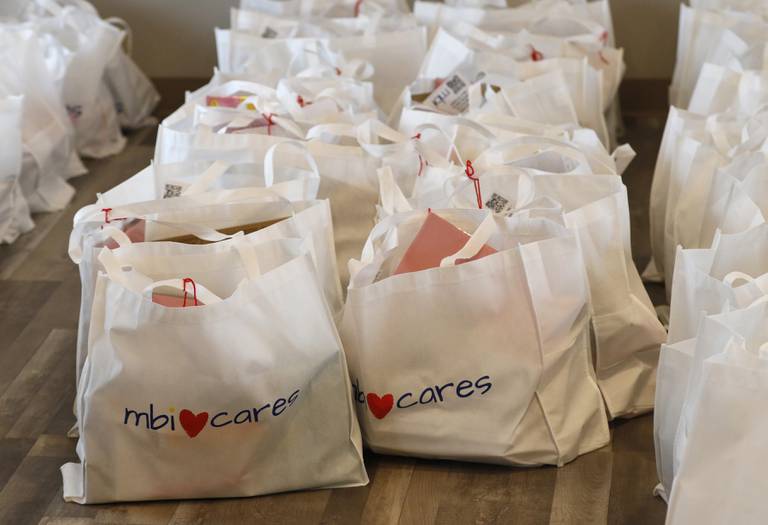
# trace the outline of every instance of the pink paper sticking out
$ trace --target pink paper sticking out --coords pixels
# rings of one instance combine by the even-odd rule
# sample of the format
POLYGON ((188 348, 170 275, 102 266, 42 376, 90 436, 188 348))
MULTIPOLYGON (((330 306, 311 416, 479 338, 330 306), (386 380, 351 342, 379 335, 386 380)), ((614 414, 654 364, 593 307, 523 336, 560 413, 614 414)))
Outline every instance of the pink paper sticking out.
POLYGON ((218 107, 235 108, 239 107, 242 102, 248 97, 244 96, 233 95, 231 96, 206 96, 206 106, 211 107, 218 107))
MULTIPOLYGON (((395 275, 439 267, 442 259, 459 251, 469 240, 470 235, 456 227, 449 222, 435 214, 430 212, 393 274, 395 275)), ((497 252, 490 246, 484 245, 474 257, 467 259, 460 259, 457 264, 473 261, 497 252)))

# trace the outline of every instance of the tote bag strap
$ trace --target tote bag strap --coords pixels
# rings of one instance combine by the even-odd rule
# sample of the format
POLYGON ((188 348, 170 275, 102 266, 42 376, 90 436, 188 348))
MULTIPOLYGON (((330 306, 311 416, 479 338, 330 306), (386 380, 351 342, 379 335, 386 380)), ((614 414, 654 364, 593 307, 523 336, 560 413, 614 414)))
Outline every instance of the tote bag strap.
POLYGON ((298 141, 289 140, 276 143, 267 150, 264 159, 264 169, 265 187, 271 187, 274 183, 274 156, 278 148, 284 149, 289 148, 294 150, 300 153, 307 163, 315 179, 320 179, 320 174, 318 165, 314 157, 306 146, 298 141))
POLYGON ((443 258, 440 264, 440 268, 455 266, 458 260, 469 259, 477 255, 493 234, 498 231, 498 226, 491 212, 483 220, 464 246, 457 252, 450 256, 443 258))
MULTIPOLYGON (((110 279, 137 293, 145 295, 150 291, 159 286, 171 286, 186 292, 185 282, 188 278, 154 281, 147 276, 129 267, 121 265, 118 257, 111 249, 103 248, 98 255, 98 259, 110 279)), ((237 252, 246 271, 247 279, 255 279, 261 275, 260 267, 254 248, 244 237, 242 232, 232 239, 231 247, 237 252)), ((202 285, 192 282, 196 289, 196 294, 204 304, 211 304, 222 300, 202 285)))
POLYGON ((397 213, 412 211, 413 208, 404 195, 394 179, 394 176, 390 167, 386 166, 377 170, 380 191, 381 205, 384 211, 389 215, 397 213))
POLYGON ((221 160, 217 160, 210 165, 199 177, 182 192, 182 195, 191 195, 203 193, 209 189, 213 183, 219 180, 233 164, 221 160))

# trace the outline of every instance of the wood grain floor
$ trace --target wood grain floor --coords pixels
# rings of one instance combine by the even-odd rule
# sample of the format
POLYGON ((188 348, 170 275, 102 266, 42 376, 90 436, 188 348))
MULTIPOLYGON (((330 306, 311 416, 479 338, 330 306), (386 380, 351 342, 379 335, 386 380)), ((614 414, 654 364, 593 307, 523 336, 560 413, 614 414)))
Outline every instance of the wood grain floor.
MULTIPOLYGON (((96 192, 104 191, 145 166, 153 154, 154 131, 149 129, 133 134, 125 152, 113 158, 87 163, 91 173, 73 181, 78 190, 74 202, 61 212, 34 217, 38 227, 13 245, 0 247, 0 524, 88 525, 93 524, 308 524, 593 524, 663 524, 666 505, 650 494, 656 482, 651 415, 611 424, 612 444, 560 468, 515 469, 463 463, 428 461, 368 454, 366 460, 371 482, 367 487, 295 493, 247 499, 83 506, 62 502, 59 466, 75 457, 75 442, 65 436, 73 421, 75 339, 80 290, 77 269, 65 254, 73 214, 79 207, 94 201, 96 192)), ((624 178, 630 192, 633 242, 637 262, 642 265, 649 258, 647 204, 653 165, 664 116, 628 119, 627 138, 641 154, 624 178)), ((663 290, 656 290, 651 294, 661 298, 663 290)))

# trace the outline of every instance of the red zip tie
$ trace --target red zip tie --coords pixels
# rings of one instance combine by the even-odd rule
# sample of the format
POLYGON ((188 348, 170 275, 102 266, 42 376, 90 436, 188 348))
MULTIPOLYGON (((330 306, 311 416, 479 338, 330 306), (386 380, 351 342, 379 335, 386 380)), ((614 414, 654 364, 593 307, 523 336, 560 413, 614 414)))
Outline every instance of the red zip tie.
POLYGON ((544 58, 542 53, 537 50, 533 45, 530 45, 531 49, 530 58, 534 61, 539 61, 543 59, 544 58))
POLYGON ((273 115, 270 113, 262 113, 262 116, 266 119, 267 125, 267 129, 268 135, 271 135, 271 128, 275 123, 273 120, 273 115))
POLYGON ((339 67, 335 67, 335 71, 338 77, 342 75, 342 72, 340 68, 339 67))
POLYGON ((298 105, 302 108, 304 108, 306 104, 302 96, 300 95, 297 96, 297 101, 298 105))
POLYGON ((356 1, 354 5, 354 17, 358 17, 360 13, 361 3, 362 5, 362 0, 356 0, 356 1))
POLYGON ((108 224, 113 220, 125 220, 125 217, 120 217, 112 219, 111 220, 109 216, 110 212, 114 209, 110 208, 102 208, 101 212, 104 212, 104 221, 107 225, 108 224))
MULTIPOLYGON (((419 152, 418 156, 419 160, 419 171, 418 169, 417 177, 421 176, 423 171, 424 165, 425 163, 421 154, 419 152)), ((413 140, 420 140, 421 138, 421 133, 418 133, 410 138, 413 140)))
POLYGON ((185 278, 181 281, 183 281, 183 289, 184 295, 182 308, 187 306, 187 284, 191 282, 194 302, 194 306, 198 306, 198 302, 196 290, 196 285, 193 279, 189 278, 185 278))
POLYGON ((470 160, 467 160, 466 163, 465 173, 469 179, 473 181, 479 210, 483 208, 483 203, 481 193, 480 183, 479 178, 475 176, 475 171, 470 160))

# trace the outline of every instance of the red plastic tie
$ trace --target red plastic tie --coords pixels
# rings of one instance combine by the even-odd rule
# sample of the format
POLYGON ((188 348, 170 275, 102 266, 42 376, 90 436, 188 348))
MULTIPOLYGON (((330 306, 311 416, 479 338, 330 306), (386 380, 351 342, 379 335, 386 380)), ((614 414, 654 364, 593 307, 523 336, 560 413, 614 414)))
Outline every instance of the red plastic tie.
POLYGON ((273 119, 273 115, 270 113, 262 113, 263 118, 266 120, 267 125, 267 129, 268 135, 271 135, 271 129, 272 127, 275 123, 273 119))
POLYGON ((531 51, 530 56, 531 60, 535 61, 539 61, 543 59, 544 58, 542 53, 536 49, 532 44, 531 47, 531 51))
POLYGON ((302 108, 304 108, 306 104, 302 96, 300 95, 297 96, 297 101, 298 105, 302 108))
POLYGON ((102 210, 101 210, 104 214, 104 221, 107 225, 108 224, 113 220, 123 220, 126 218, 124 217, 119 217, 111 219, 110 220, 109 214, 114 210, 111 208, 102 208, 102 210))
POLYGON ((361 3, 362 5, 362 0, 356 0, 355 4, 354 5, 354 16, 357 17, 358 17, 360 13, 361 3))
POLYGON ((196 285, 193 279, 189 278, 183 278, 183 289, 184 295, 182 308, 187 306, 187 294, 188 296, 187 287, 187 283, 191 283, 194 302, 194 306, 198 306, 198 302, 196 289, 196 285))
MULTIPOLYGON (((424 165, 425 163, 421 154, 419 152, 418 156, 419 160, 419 169, 417 175, 417 177, 421 176, 423 172, 424 165)), ((421 138, 421 133, 418 133, 411 137, 412 140, 420 140, 421 138)))
POLYGON ((467 160, 466 163, 465 173, 469 179, 473 181, 479 210, 483 208, 483 203, 481 193, 480 182, 479 178, 475 175, 475 171, 470 160, 467 160))
POLYGON ((340 68, 339 67, 335 67, 335 71, 338 77, 342 75, 342 72, 340 68))

